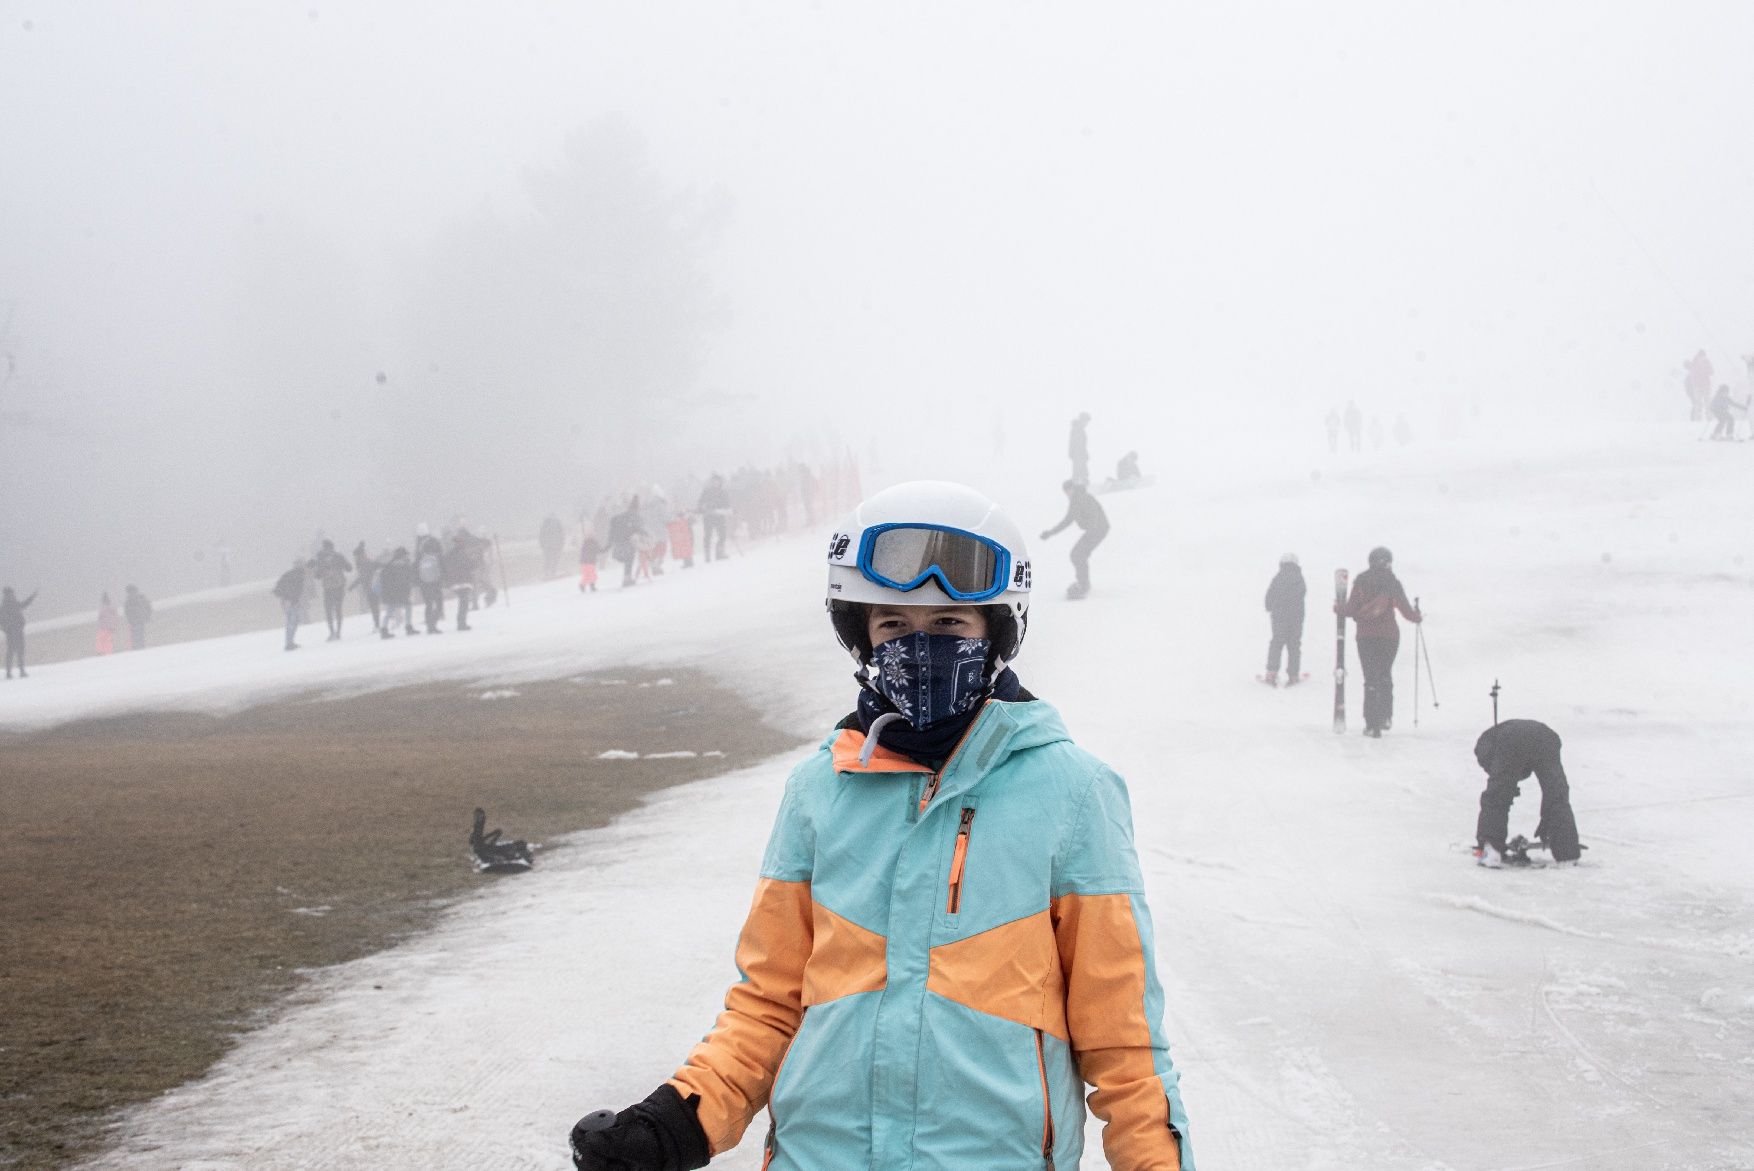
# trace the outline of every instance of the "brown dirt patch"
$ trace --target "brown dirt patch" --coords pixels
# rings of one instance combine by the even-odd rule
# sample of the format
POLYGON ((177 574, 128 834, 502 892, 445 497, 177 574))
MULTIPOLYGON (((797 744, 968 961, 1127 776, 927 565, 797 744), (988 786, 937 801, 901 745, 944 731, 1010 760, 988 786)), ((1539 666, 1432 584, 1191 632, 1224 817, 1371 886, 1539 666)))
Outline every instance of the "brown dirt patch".
POLYGON ((0 806, 8 815, 0 842, 0 916, 8 942, 0 951, 0 1166, 53 1169, 93 1150, 103 1116, 199 1075, 311 968, 354 959, 427 926, 446 904, 487 882, 520 879, 474 873, 465 846, 472 808, 483 806, 492 825, 536 842, 604 823, 651 790, 744 766, 796 744, 765 725, 734 696, 697 675, 624 671, 514 686, 517 696, 482 701, 483 686, 427 685, 343 699, 287 701, 224 718, 161 713, 85 722, 26 736, 0 736, 0 806), (719 750, 723 758, 598 762, 595 755, 611 747, 647 752, 719 750))

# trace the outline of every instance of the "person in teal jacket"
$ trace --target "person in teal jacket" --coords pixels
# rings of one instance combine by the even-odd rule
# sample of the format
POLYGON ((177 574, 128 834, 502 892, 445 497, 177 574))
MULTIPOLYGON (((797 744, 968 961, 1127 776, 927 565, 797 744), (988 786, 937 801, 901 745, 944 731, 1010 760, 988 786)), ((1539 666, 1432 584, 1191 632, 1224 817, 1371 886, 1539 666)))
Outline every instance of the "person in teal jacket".
POLYGON ((1019 531, 985 496, 960 485, 918 481, 885 490, 863 503, 830 540, 828 604, 836 634, 858 662, 859 705, 789 777, 736 954, 738 973, 717 1023, 670 1079, 639 1104, 582 1118, 570 1137, 580 1171, 692 1171, 735 1145, 765 1107, 765 1170, 1071 1171, 1082 1157, 1085 1105, 1103 1122, 1104 1155, 1116 1171, 1194 1171, 1186 1114, 1162 1025, 1163 1001, 1124 781, 1074 744, 1054 708, 1026 691, 1011 668, 1027 629, 1031 566, 1019 531))

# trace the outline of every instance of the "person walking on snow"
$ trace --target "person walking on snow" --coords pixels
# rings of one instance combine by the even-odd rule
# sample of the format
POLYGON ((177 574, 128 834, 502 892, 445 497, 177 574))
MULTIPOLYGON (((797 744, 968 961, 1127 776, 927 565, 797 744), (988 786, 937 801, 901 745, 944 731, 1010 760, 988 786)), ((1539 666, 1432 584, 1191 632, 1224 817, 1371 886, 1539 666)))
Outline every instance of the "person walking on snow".
POLYGON ((4 634, 5 646, 5 663, 6 679, 12 679, 15 662, 19 677, 28 677, 25 658, 25 610, 36 598, 39 591, 34 591, 21 601, 17 597, 12 587, 8 586, 0 590, 0 634, 4 634))
POLYGON ((385 608, 379 636, 384 639, 395 637, 394 632, 399 616, 406 635, 413 636, 419 633, 412 621, 411 598, 415 583, 415 570, 406 547, 398 546, 384 564, 379 575, 379 586, 385 608))
POLYGON ((130 584, 125 587, 125 596, 122 609, 130 630, 130 650, 144 649, 146 645, 146 625, 152 614, 152 604, 138 589, 135 585, 130 584))
POLYGON ((380 571, 381 562, 371 556, 362 538, 353 551, 353 563, 356 574, 354 585, 360 592, 364 606, 368 608, 372 617, 374 634, 383 630, 380 571))
POLYGON ((564 529, 561 521, 557 515, 551 513, 542 522, 539 532, 539 543, 543 556, 545 579, 551 579, 559 575, 560 558, 564 545, 564 529))
POLYGON ((315 574, 322 588, 325 618, 328 632, 327 641, 336 641, 342 637, 342 623, 347 574, 354 568, 346 557, 337 551, 332 540, 324 539, 315 560, 315 574))
POLYGON ((1350 452, 1357 453, 1362 450, 1362 440, 1364 421, 1363 413, 1354 400, 1349 400, 1344 413, 1344 422, 1348 437, 1350 452))
POLYGON ((1728 384, 1721 384, 1710 404, 1710 411, 1716 421, 1716 425, 1710 435, 1711 440, 1734 440, 1735 427, 1734 410, 1745 409, 1748 404, 1736 402, 1731 396, 1728 384))
POLYGON ((624 511, 615 515, 610 522, 608 541, 613 558, 622 564, 623 570, 622 587, 634 585, 634 567, 644 532, 638 497, 634 496, 624 511))
POLYGON ((115 642, 115 636, 120 627, 120 614, 106 590, 101 594, 99 611, 97 617, 97 630, 95 644, 95 652, 101 656, 113 654, 115 642))
POLYGON ((1684 384, 1691 408, 1690 421, 1697 422, 1704 420, 1711 389, 1713 367, 1705 351, 1701 349, 1684 366, 1685 373, 1684 384))
POLYGON ((579 1171, 694 1171, 737 1144, 764 1106, 769 1115, 762 1166, 770 1171, 1077 1168, 1083 1150, 1086 1086, 1109 1165, 1134 1171, 1195 1171, 1187 1118, 1162 1025, 1163 997, 1124 781, 1072 741, 1054 708, 1025 690, 1012 668, 1027 630, 1030 568, 1019 531, 985 496, 958 484, 917 481, 885 490, 858 506, 829 542, 827 597, 832 629, 857 664, 857 707, 788 778, 735 957, 739 973, 716 1024, 667 1081, 600 1130, 581 1123, 570 1136, 579 1171))
POLYGON ((713 472, 698 498, 697 510, 702 516, 701 546, 704 560, 709 561, 726 559, 725 548, 733 509, 730 495, 722 475, 713 472))
POLYGON ((307 572, 315 570, 315 561, 306 562, 295 560, 290 569, 281 575, 272 589, 282 606, 285 619, 285 651, 298 649, 296 634, 301 618, 301 601, 305 591, 307 572))
POLYGON ((602 555, 602 548, 596 537, 587 531, 580 542, 579 563, 580 567, 579 592, 595 592, 597 588, 598 574, 598 564, 602 555))
POLYGON ((1109 524, 1105 511, 1082 482, 1067 479, 1062 486, 1069 502, 1067 514, 1058 524, 1042 532, 1041 539, 1048 540, 1074 522, 1083 531, 1071 550, 1070 557, 1077 579, 1067 592, 1067 597, 1074 600, 1084 598, 1089 592, 1089 556, 1108 534, 1109 524))
POLYGON ((1336 603, 1335 612, 1351 618, 1356 622, 1356 648, 1364 680, 1363 710, 1366 736, 1377 738, 1392 726, 1393 704, 1392 666, 1398 651, 1399 628, 1395 618, 1396 610, 1416 625, 1422 621, 1422 614, 1409 603, 1403 586, 1392 571, 1392 553, 1385 547, 1377 547, 1368 554, 1369 568, 1354 579, 1349 598, 1343 606, 1336 603))
POLYGON ((452 547, 443 555, 442 566, 443 582, 453 590, 455 597, 455 631, 464 632, 472 629, 467 620, 474 600, 476 567, 474 553, 466 533, 458 533, 452 537, 452 547))
POLYGON ((1287 655, 1287 687, 1301 683, 1301 637, 1304 623, 1306 585, 1295 553, 1287 553, 1281 558, 1277 573, 1270 583, 1265 596, 1265 609, 1270 613, 1271 633, 1263 682, 1276 686, 1282 650, 1287 655))
POLYGON ((1083 412, 1074 418, 1071 425, 1068 449, 1072 467, 1071 479, 1086 486, 1089 482, 1088 464, 1089 460, 1087 429, 1091 417, 1088 412, 1083 412))
POLYGON ((1475 746, 1475 758, 1489 776, 1480 800, 1475 856, 1478 864, 1492 869, 1501 866, 1507 838, 1509 810, 1519 791, 1520 782, 1534 774, 1542 794, 1540 819, 1533 838, 1547 844, 1557 865, 1575 864, 1581 853, 1575 819, 1569 800, 1569 786, 1561 761, 1561 739, 1552 728, 1536 720, 1513 719, 1500 722, 1483 732, 1475 746))
POLYGON ((437 626, 444 618, 444 584, 443 549, 437 537, 428 534, 419 538, 416 548, 415 568, 416 580, 424 605, 424 631, 429 634, 442 633, 437 626))

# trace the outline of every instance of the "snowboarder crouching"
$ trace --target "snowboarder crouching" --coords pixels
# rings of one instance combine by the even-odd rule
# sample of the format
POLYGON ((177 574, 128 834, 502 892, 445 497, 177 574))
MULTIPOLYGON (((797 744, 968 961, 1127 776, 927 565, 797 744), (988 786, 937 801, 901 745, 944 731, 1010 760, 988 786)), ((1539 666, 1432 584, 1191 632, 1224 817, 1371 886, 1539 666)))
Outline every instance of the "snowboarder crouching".
POLYGON ((1475 855, 1479 864, 1493 869, 1501 865, 1507 842, 1509 811, 1523 781, 1533 774, 1542 788, 1541 819, 1533 836, 1547 845, 1556 864, 1576 863, 1581 853, 1574 815, 1570 805, 1568 783, 1561 761, 1561 738, 1548 726, 1536 720, 1514 719, 1499 722, 1480 735, 1475 747, 1476 760, 1488 774, 1487 786, 1481 796, 1475 855))
POLYGON ((590 1114, 572 1132, 574 1165, 584 1171, 693 1171, 735 1145, 764 1106, 768 1112, 766 1171, 824 1171, 859 1167, 1076 1168, 1082 1155, 1087 1084, 1109 1164, 1118 1168, 1193 1171, 1186 1116, 1162 1027, 1162 998, 1124 781, 1072 742, 1054 708, 1025 691, 1010 666, 1025 636, 1029 596, 1028 557, 1017 529, 986 497, 955 483, 914 482, 889 488, 861 504, 829 541, 827 597, 834 634, 858 663, 858 705, 789 776, 735 957, 739 971, 716 1025, 665 1084, 611 1119, 590 1114))
POLYGON ((1089 556, 1109 533, 1109 520, 1100 504, 1081 481, 1069 478, 1062 486, 1069 502, 1066 516, 1057 524, 1040 535, 1046 541, 1075 522, 1083 531, 1069 554, 1076 576, 1075 582, 1068 588, 1067 595, 1070 599, 1081 599, 1089 593, 1089 556))

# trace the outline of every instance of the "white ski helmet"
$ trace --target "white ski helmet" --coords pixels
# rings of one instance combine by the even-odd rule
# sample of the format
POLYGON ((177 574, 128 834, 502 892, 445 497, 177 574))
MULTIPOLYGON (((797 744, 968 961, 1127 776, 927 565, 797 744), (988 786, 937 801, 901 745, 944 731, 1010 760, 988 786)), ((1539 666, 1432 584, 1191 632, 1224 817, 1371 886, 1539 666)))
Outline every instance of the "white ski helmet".
POLYGON ((861 503, 834 531, 828 551, 827 604, 838 639, 863 666, 870 660, 871 648, 862 603, 904 606, 976 606, 987 618, 995 668, 1016 658, 1026 631, 1032 568, 1020 529, 988 498, 970 487, 947 481, 911 481, 882 490, 861 503))

